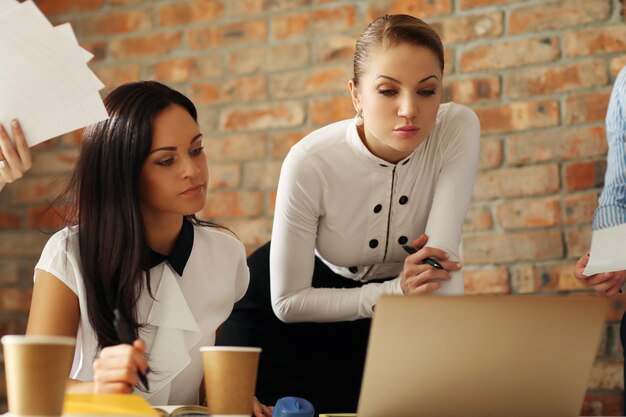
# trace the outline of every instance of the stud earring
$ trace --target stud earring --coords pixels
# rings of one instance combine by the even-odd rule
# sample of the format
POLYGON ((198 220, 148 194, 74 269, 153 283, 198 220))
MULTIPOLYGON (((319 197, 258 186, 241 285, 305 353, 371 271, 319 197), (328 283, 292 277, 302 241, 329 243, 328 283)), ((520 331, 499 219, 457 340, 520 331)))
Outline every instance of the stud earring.
POLYGON ((364 124, 364 120, 362 114, 362 112, 359 112, 355 115, 354 120, 354 124, 358 127, 362 126, 364 124))

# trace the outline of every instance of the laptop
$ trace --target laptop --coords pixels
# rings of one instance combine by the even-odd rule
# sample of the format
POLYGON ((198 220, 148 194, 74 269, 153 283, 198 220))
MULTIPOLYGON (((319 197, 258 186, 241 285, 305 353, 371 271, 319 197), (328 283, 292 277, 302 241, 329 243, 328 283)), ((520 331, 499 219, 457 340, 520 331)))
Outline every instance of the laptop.
POLYGON ((518 416, 579 416, 592 367, 603 330, 609 303, 605 299, 593 296, 558 297, 546 296, 506 296, 402 297, 384 296, 377 304, 372 324, 358 409, 357 417, 518 416))

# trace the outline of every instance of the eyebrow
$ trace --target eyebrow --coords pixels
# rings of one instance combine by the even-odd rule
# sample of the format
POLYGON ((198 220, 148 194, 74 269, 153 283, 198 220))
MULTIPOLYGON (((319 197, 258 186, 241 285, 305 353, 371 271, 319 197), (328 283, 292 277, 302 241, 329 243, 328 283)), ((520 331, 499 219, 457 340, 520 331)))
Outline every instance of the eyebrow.
MULTIPOLYGON (((178 149, 175 147, 161 147, 163 148, 159 148, 151 150, 150 153, 151 154, 158 151, 163 151, 165 150, 170 151, 174 151, 178 149)), ((199 133, 191 139, 190 144, 192 144, 199 139, 201 139, 203 135, 201 134, 203 133, 199 133)))
MULTIPOLYGON (((380 75, 375 79, 380 78, 384 78, 395 82, 399 84, 401 84, 402 83, 398 80, 392 77, 384 75, 380 75)), ((431 78, 434 78, 438 80, 440 79, 435 75, 433 74, 426 77, 419 81, 419 83, 425 82, 431 78)))

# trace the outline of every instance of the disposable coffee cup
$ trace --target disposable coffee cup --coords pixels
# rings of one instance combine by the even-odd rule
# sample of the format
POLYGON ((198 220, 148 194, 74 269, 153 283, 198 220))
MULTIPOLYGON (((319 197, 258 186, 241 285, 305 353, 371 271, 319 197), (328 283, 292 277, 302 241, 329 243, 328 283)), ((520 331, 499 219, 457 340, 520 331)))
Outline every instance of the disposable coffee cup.
POLYGON ((206 396, 209 413, 212 417, 249 417, 252 412, 252 402, 256 384, 258 365, 261 348, 251 347, 208 346, 200 348, 203 358, 206 396))
POLYGON ((13 416, 61 416, 63 408, 64 395, 71 368, 75 346, 76 338, 57 336, 36 336, 10 335, 0 338, 3 345, 9 414, 13 416))

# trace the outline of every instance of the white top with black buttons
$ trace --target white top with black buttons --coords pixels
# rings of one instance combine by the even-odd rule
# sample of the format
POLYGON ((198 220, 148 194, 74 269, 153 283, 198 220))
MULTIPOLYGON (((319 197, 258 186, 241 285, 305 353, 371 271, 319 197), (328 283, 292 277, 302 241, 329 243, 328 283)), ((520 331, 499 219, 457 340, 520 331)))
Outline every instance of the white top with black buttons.
MULTIPOLYGON (((316 130, 292 147, 283 164, 279 181, 271 244, 270 265, 272 306, 277 316, 285 322, 322 322, 352 320, 370 317, 378 297, 383 294, 402 294, 399 277, 407 254, 401 246, 425 233, 429 236, 427 245, 445 250, 452 260, 460 260, 460 242, 462 225, 470 202, 479 157, 480 125, 476 114, 467 107, 452 102, 440 105, 436 123, 427 139, 406 158, 394 165, 373 155, 361 141, 352 120, 344 120, 316 130), (336 273, 346 278, 362 281, 391 277, 397 278, 381 283, 370 283, 358 288, 345 289, 311 288, 315 252, 336 273)), ((451 273, 451 280, 442 284, 438 294, 463 294, 463 271, 451 273)))

